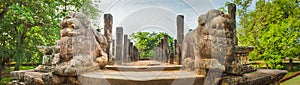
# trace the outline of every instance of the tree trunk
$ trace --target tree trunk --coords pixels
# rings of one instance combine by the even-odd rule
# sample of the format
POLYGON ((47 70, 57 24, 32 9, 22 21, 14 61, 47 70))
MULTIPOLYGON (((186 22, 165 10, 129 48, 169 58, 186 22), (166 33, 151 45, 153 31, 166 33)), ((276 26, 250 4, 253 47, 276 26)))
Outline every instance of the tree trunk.
POLYGON ((15 65, 14 70, 14 71, 18 71, 20 66, 19 65, 15 65))
POLYGON ((293 59, 291 58, 289 58, 289 66, 288 70, 292 70, 293 68, 293 59))
MULTIPOLYGON (((5 67, 7 67, 7 65, 9 65, 11 59, 11 57, 6 57, 6 58, 3 58, 3 60, 0 63, 1 66, 0 66, 2 68, 0 69, 0 78, 2 75, 1 75, 2 73, 5 70, 5 67)), ((1 78, 0 79, 1 79, 1 78)))
MULTIPOLYGON (((5 67, 4 63, 6 62, 1 62, 1 66, 0 73, 0 79, 1 81, 2 72, 5 68, 5 67)), ((4 61, 4 60, 3 59, 3 61, 4 61)))
MULTIPOLYGON (((22 49, 24 42, 24 41, 26 37, 26 33, 29 27, 30 29, 31 25, 26 25, 26 27, 24 27, 24 32, 23 30, 22 34, 20 38, 20 42, 17 44, 17 48, 20 47, 22 48, 20 49, 22 49)), ((17 57, 17 61, 15 66, 14 71, 18 71, 21 65, 21 58, 23 55, 22 56, 18 55, 17 57)), ((22 50, 18 52, 22 53, 20 54, 24 54, 23 50, 22 50)))
POLYGON ((3 8, 1 13, 0 14, 0 20, 2 20, 7 12, 9 11, 9 4, 5 4, 7 5, 3 8))
POLYGON ((268 70, 270 68, 268 64, 266 64, 268 70))
POLYGON ((2 78, 2 70, 4 70, 5 66, 1 64, 0 75, 0 81, 2 78))
MULTIPOLYGON (((16 61, 16 63, 14 67, 14 71, 18 71, 20 67, 21 63, 21 56, 19 55, 15 55, 16 59, 15 57, 16 61)), ((20 46, 22 45, 18 44, 17 47, 17 51, 18 49, 19 54, 23 54, 22 50, 21 52, 20 50, 20 46)))

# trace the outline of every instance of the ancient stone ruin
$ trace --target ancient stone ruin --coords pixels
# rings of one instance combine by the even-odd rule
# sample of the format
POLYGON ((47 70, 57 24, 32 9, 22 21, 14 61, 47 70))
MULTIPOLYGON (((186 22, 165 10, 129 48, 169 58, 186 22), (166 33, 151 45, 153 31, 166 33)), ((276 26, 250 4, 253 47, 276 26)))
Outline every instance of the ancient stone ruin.
POLYGON ((91 28, 91 25, 88 19, 84 14, 80 13, 71 13, 63 19, 63 20, 60 24, 61 29, 60 34, 59 46, 47 47, 40 47, 40 50, 44 51, 44 54, 53 54, 51 55, 46 55, 44 61, 43 65, 41 65, 35 69, 31 71, 17 71, 12 73, 19 81, 23 81, 27 84, 42 83, 59 84, 66 82, 73 84, 80 84, 79 80, 75 77, 80 73, 94 70, 101 68, 104 68, 108 61, 108 55, 106 51, 108 44, 105 37, 103 36, 93 28, 91 28), (28 73, 33 74, 27 79, 26 77, 28 73), (34 82, 38 79, 41 82, 34 82), (40 78, 36 78, 38 74, 40 78), (19 79, 19 77, 24 78, 25 79, 19 79), (57 52, 57 50, 58 49, 61 51, 57 52), (40 72, 46 72, 44 73, 38 73, 40 72))
POLYGON ((262 85, 268 85, 279 84, 279 80, 288 72, 284 70, 262 69, 254 69, 249 64, 248 55, 254 48, 250 46, 245 46, 241 47, 237 45, 235 18, 235 4, 229 4, 229 14, 225 14, 218 10, 213 9, 198 17, 198 27, 195 29, 190 31, 187 35, 183 36, 184 22, 184 16, 178 14, 177 21, 177 39, 172 43, 167 43, 167 35, 162 39, 160 44, 154 49, 155 55, 152 59, 140 59, 138 50, 128 37, 128 35, 123 33, 123 27, 116 27, 116 40, 112 40, 112 17, 109 13, 104 15, 105 26, 104 27, 104 36, 91 27, 90 23, 85 15, 81 13, 72 13, 65 17, 63 21, 60 24, 61 28, 59 45, 49 47, 43 46, 39 47, 40 51, 44 53, 43 64, 32 70, 20 71, 15 71, 11 73, 14 78, 13 85, 23 85, 21 84, 32 85, 57 85, 61 84, 82 85, 172 85, 183 85, 187 84, 192 85, 253 85, 257 84, 262 85), (175 48, 171 50, 167 48, 169 44, 175 48))

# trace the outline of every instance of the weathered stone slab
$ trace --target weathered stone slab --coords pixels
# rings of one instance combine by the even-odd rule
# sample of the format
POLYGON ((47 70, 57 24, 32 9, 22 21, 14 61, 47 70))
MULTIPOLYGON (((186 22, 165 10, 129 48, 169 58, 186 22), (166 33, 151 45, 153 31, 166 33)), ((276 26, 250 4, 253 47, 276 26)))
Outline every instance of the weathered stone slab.
POLYGON ((12 78, 20 81, 24 81, 24 76, 26 72, 32 72, 35 70, 23 70, 19 71, 15 71, 11 72, 12 78))
POLYGON ((41 77, 43 74, 44 73, 32 72, 26 72, 24 76, 25 82, 26 85, 34 85, 32 84, 39 85, 44 85, 44 83, 41 77))
POLYGON ((284 75, 288 72, 284 70, 280 70, 264 69, 258 69, 258 70, 251 73, 246 73, 242 75, 244 76, 226 76, 222 78, 222 85, 262 85, 275 84, 275 85, 279 84, 279 80, 284 77, 284 75))

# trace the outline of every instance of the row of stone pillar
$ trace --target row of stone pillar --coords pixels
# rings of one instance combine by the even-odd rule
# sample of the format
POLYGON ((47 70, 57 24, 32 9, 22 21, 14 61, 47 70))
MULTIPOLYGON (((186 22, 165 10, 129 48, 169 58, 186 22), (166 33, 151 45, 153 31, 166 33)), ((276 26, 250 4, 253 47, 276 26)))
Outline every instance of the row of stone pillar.
POLYGON ((155 54, 153 58, 154 60, 171 64, 174 64, 174 62, 177 62, 177 64, 181 65, 182 63, 181 49, 181 45, 183 41, 184 35, 184 16, 182 15, 178 15, 176 19, 177 33, 177 39, 175 39, 173 43, 168 44, 168 36, 166 35, 165 34, 163 39, 161 39, 161 40, 157 47, 155 48, 154 49, 155 54), (170 48, 167 47, 170 45, 170 48))
POLYGON ((155 52, 153 59, 154 60, 162 62, 171 64, 175 64, 175 62, 180 65, 181 63, 181 52, 179 48, 180 48, 178 40, 175 39, 174 42, 172 42, 169 44, 167 40, 168 40, 168 38, 166 34, 162 40, 161 38, 161 40, 157 47, 154 48, 154 54, 155 52))
MULTIPOLYGON (((133 44, 126 33, 124 36, 123 32, 123 28, 121 27, 117 27, 116 30, 116 48, 115 59, 115 63, 118 64, 133 62, 138 60, 139 58, 139 53, 137 48, 133 44)), ((113 50, 114 52, 114 49, 113 50)))
MULTIPOLYGON (((121 63, 126 63, 132 61, 137 61, 138 59, 138 51, 136 47, 130 41, 130 39, 128 39, 128 35, 123 35, 123 28, 121 27, 117 27, 116 30, 116 40, 112 40, 112 28, 113 18, 111 14, 104 14, 104 34, 107 39, 108 44, 109 44, 106 50, 106 51, 110 60, 112 56, 116 56, 115 61, 120 64, 121 63), (110 46, 111 42, 113 44, 112 49, 110 46), (116 50, 114 47, 116 44, 116 50)), ((168 48, 168 38, 166 34, 164 37, 165 38, 161 40, 161 47, 158 46, 157 50, 155 50, 157 56, 162 56, 160 60, 163 62, 167 62, 170 61, 170 63, 173 63, 175 55, 179 64, 181 64, 181 55, 180 51, 182 42, 184 37, 184 16, 182 15, 178 15, 176 20, 177 32, 177 40, 174 41, 175 46, 172 46, 174 51, 170 51, 170 53, 167 52, 169 52, 167 48, 168 48), (168 54, 172 54, 173 52, 173 56, 172 56, 168 54), (169 60, 170 57, 173 60, 169 60), (160 47, 160 51, 159 49, 160 47)))
POLYGON ((137 61, 139 57, 138 56, 138 50, 133 44, 128 37, 128 35, 123 35, 123 28, 121 27, 117 27, 116 30, 116 40, 112 40, 112 30, 113 18, 111 14, 104 14, 104 36, 106 37, 108 45, 106 50, 105 48, 107 54, 108 54, 109 61, 112 61, 112 56, 116 56, 115 59, 115 63, 119 64, 123 63, 127 63, 133 61, 137 61), (116 50, 114 47, 116 43, 116 50), (112 47, 110 46, 112 43, 112 47))

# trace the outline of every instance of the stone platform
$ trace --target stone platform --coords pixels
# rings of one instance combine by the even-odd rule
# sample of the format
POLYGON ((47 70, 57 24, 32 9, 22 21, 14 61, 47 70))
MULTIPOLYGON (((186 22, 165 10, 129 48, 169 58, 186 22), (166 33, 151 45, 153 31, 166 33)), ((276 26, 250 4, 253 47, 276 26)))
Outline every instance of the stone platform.
MULTIPOLYGON (((194 71, 182 70, 180 66, 173 66, 175 67, 170 66, 163 69, 152 69, 155 68, 162 68, 159 66, 154 67, 150 66, 130 66, 132 67, 126 66, 120 66, 121 70, 112 70, 119 68, 116 66, 107 66, 106 70, 97 70, 90 72, 83 73, 79 74, 76 78, 80 85, 204 85, 204 81, 208 79, 205 75, 197 75, 194 71)), ((218 85, 278 85, 280 84, 279 80, 288 72, 284 70, 264 69, 259 69, 255 71, 250 73, 246 73, 241 76, 227 75, 223 75, 219 80, 218 85)), ((13 73, 15 78, 19 81, 15 81, 14 85, 21 85, 22 81, 26 81, 23 84, 50 85, 54 83, 50 81, 45 81, 43 75, 52 75, 52 73, 47 73, 31 71, 18 71, 13 73)))
MULTIPOLYGON (((129 70, 132 69, 130 67, 126 68, 129 71, 125 71, 122 66, 120 67, 124 70, 99 70, 82 74, 78 77, 82 85, 204 85, 204 82, 206 78, 205 75, 196 75, 195 71, 177 70, 171 70, 173 69, 156 71, 154 70, 151 71, 147 70, 129 70)), ((279 84, 279 79, 281 79, 287 72, 284 70, 259 69, 258 69, 257 71, 249 73, 246 73, 241 76, 226 76, 226 75, 220 78, 219 84, 222 85, 264 85, 275 84, 275 85, 279 84)), ((132 68, 137 69, 137 67, 132 67, 132 68)), ((109 65, 108 68, 112 68, 109 65)))
POLYGON ((184 71, 143 71, 139 72, 133 71, 121 71, 103 70, 99 70, 97 71, 81 74, 78 80, 81 80, 82 85, 128 85, 172 85, 170 84, 179 85, 190 84, 190 85, 194 84, 191 82, 193 82, 198 85, 204 82, 204 75, 196 75, 192 72, 184 71))

